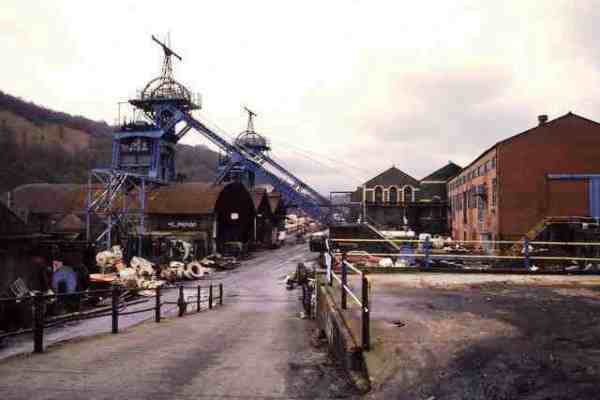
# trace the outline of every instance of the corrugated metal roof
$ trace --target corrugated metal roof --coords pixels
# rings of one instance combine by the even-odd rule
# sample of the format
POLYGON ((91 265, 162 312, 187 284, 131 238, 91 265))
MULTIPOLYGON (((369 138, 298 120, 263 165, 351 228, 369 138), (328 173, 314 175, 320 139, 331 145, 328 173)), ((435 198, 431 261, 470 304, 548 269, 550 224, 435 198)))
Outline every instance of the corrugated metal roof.
POLYGON ((162 187, 150 193, 147 200, 146 211, 149 214, 210 214, 214 212, 216 203, 221 192, 225 186, 221 185, 216 186, 208 183, 187 182, 183 183, 174 184, 162 187))
MULTIPOLYGON (((217 201, 225 186, 198 182, 186 182, 166 185, 148 193, 146 199, 146 214, 213 214, 217 201)), ((87 200, 87 185, 65 184, 31 184, 18 187, 13 192, 13 200, 15 205, 27 209, 32 213, 45 214, 55 214, 59 216, 84 213, 86 208, 87 200)), ((258 189, 249 193, 257 210, 260 206, 266 192, 262 189, 258 189)), ((273 212, 279 207, 280 195, 276 193, 268 193, 268 204, 273 212)), ((130 192, 129 211, 134 212, 138 210, 137 195, 130 192)), ((96 191, 101 191, 101 186, 95 186, 96 191)), ((115 204, 122 205, 118 200, 115 204)), ((75 221, 70 217, 70 223, 75 221)))
MULTIPOLYGON (((162 187, 149 193, 146 201, 146 212, 158 214, 209 214, 213 212, 218 198, 224 186, 214 186, 208 183, 188 182, 190 183, 178 183, 162 187)), ((16 206, 28 209, 31 213, 46 214, 67 214, 84 212, 87 204, 87 185, 63 184, 27 184, 13 190, 13 201, 16 206)), ((137 209, 137 205, 131 205, 130 211, 137 209)), ((95 189, 100 190, 99 186, 95 189)))

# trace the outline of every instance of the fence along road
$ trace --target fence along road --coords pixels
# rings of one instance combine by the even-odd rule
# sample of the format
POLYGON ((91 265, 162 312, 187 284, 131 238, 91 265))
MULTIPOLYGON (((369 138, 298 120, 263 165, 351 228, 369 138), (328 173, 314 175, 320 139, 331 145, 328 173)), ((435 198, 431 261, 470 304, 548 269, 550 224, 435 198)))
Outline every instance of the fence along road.
POLYGON ((326 353, 314 350, 310 344, 310 335, 315 326, 314 321, 299 319, 298 292, 285 290, 285 276, 295 270, 297 263, 313 257, 306 245, 285 247, 271 252, 260 253, 223 279, 225 294, 224 305, 215 311, 181 318, 170 318, 158 324, 149 322, 115 335, 109 334, 52 348, 43 353, 24 358, 13 358, 0 364, 0 398, 7 400, 27 398, 54 398, 61 397, 75 399, 106 398, 117 399, 159 399, 172 398, 193 399, 320 398, 336 397, 349 385, 335 368, 328 366, 326 353))
MULTIPOLYGON (((499 241, 477 240, 454 240, 449 244, 481 245, 490 245, 494 248, 509 244, 518 247, 521 251, 522 255, 476 254, 458 254, 436 253, 432 251, 432 242, 428 237, 424 240, 410 239, 348 239, 328 239, 328 249, 337 246, 348 246, 352 244, 393 242, 397 244, 404 243, 411 245, 420 245, 422 252, 418 253, 369 253, 370 255, 380 257, 412 258, 414 260, 421 259, 427 268, 433 259, 447 259, 472 261, 477 260, 506 260, 523 261, 523 265, 527 270, 531 266, 533 261, 555 261, 595 263, 600 265, 600 257, 562 256, 545 256, 532 254, 532 246, 561 246, 574 249, 591 249, 596 256, 600 253, 600 242, 568 242, 546 241, 531 241, 527 238, 521 241, 499 241)), ((339 255, 340 250, 335 248, 339 255)))
MULTIPOLYGON (((53 326, 44 330, 44 336, 43 340, 44 346, 48 346, 73 339, 87 337, 112 331, 112 322, 111 309, 99 317, 77 321, 67 322, 60 324, 50 322, 53 326)), ((121 306, 122 312, 131 312, 135 314, 120 315, 118 321, 118 327, 122 330, 151 319, 155 317, 155 310, 151 309, 144 312, 139 311, 154 306, 154 298, 144 302, 137 302, 127 305, 125 309, 121 306)), ((26 333, 6 340, 4 347, 0 349, 0 360, 19 354, 25 354, 34 350, 32 337, 33 329, 31 333, 26 333)), ((163 290, 162 297, 163 301, 169 303, 161 306, 161 316, 166 317, 177 315, 178 311, 177 301, 180 294, 175 290, 163 290)), ((188 290, 195 289, 190 287, 184 291, 189 294, 188 290)), ((206 289, 203 294, 208 294, 206 289)))

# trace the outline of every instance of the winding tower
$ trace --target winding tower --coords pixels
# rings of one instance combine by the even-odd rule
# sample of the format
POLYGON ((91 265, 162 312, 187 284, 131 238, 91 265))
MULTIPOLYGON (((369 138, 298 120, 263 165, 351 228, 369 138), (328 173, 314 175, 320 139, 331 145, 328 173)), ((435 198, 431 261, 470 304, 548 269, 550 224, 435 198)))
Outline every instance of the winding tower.
POLYGON ((152 36, 153 40, 162 48, 164 55, 161 74, 147 84, 137 97, 128 101, 134 111, 133 119, 121 125, 120 129, 113 134, 112 164, 109 168, 92 170, 89 177, 87 203, 87 238, 111 247, 115 233, 122 235, 137 235, 139 239, 138 254, 145 231, 144 219, 146 197, 149 192, 176 179, 175 162, 176 144, 189 132, 194 130, 226 155, 220 164, 217 184, 230 180, 239 179, 252 186, 256 178, 271 185, 282 197, 286 206, 298 207, 315 219, 326 223, 331 215, 331 203, 315 190, 292 173, 270 156, 270 144, 264 137, 255 132, 253 121, 256 114, 247 108, 248 116, 248 128, 232 141, 225 139, 224 135, 193 116, 191 112, 200 108, 199 95, 195 98, 189 90, 173 78, 172 60, 182 58, 168 46, 152 36), (97 236, 91 233, 92 220, 102 222, 102 230, 97 236))
MULTIPOLYGON (((231 154, 229 154, 220 158, 218 168, 219 174, 215 182, 217 184, 234 181, 241 182, 250 189, 254 187, 256 179, 256 173, 252 168, 248 168, 244 163, 234 159, 231 154)), ((242 131, 235 139, 234 143, 239 147, 245 149, 248 153, 254 157, 260 157, 263 155, 268 155, 271 149, 269 140, 256 132, 254 128, 254 118, 258 115, 245 106, 244 109, 248 114, 246 130, 242 131)))
POLYGON ((117 131, 113 133, 112 160, 109 168, 101 168, 92 170, 89 177, 87 203, 87 240, 104 243, 106 247, 110 247, 116 234, 120 236, 135 234, 140 238, 140 248, 145 229, 144 225, 145 201, 149 192, 176 179, 175 160, 175 146, 185 132, 176 132, 173 117, 175 112, 187 113, 200 108, 198 97, 193 96, 189 89, 174 79, 172 60, 176 58, 181 61, 181 57, 163 42, 152 36, 153 41, 162 48, 164 56, 160 75, 146 84, 136 97, 127 102, 133 107, 133 118, 127 122, 123 122, 117 131), (91 229, 92 219, 96 222, 101 222, 102 230, 95 238, 91 229))

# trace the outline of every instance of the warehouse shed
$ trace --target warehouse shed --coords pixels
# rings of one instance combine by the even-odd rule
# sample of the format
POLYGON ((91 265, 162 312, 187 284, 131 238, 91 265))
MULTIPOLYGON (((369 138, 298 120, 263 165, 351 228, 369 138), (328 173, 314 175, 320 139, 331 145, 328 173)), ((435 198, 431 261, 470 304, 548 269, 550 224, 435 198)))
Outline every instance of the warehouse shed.
MULTIPOLYGON (((203 241, 201 253, 208 254, 215 250, 220 251, 226 242, 240 242, 247 245, 254 237, 254 226, 257 213, 253 196, 241 183, 231 183, 227 185, 215 185, 208 183, 187 182, 162 186, 148 193, 145 208, 145 234, 150 237, 181 236, 193 236, 203 241)), ((30 224, 36 227, 36 232, 50 234, 75 234, 79 228, 80 238, 85 234, 85 213, 87 193, 87 185, 59 184, 31 184, 19 187, 11 192, 11 198, 13 203, 27 212, 30 224)), ((132 192, 130 196, 128 211, 134 214, 140 211, 136 193, 132 192)), ((261 205, 261 210, 270 211, 267 205, 261 205)), ((128 234, 134 236, 139 233, 135 229, 128 234)), ((92 231, 100 227, 93 224, 92 231)))

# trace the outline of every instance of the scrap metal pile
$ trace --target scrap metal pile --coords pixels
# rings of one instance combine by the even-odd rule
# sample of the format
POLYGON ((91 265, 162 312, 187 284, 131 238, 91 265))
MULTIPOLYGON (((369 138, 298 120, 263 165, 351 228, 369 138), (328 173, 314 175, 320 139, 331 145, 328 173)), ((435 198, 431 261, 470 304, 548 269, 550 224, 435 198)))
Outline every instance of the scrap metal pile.
POLYGON ((141 257, 133 257, 127 266, 120 246, 115 246, 110 250, 99 252, 96 256, 96 262, 101 272, 97 274, 90 274, 91 282, 102 283, 119 284, 129 289, 136 289, 149 290, 166 285, 185 280, 195 280, 209 277, 217 269, 231 269, 239 264, 234 257, 224 257, 218 254, 211 255, 199 261, 193 260, 189 262, 171 261, 164 265, 153 263, 141 257))

